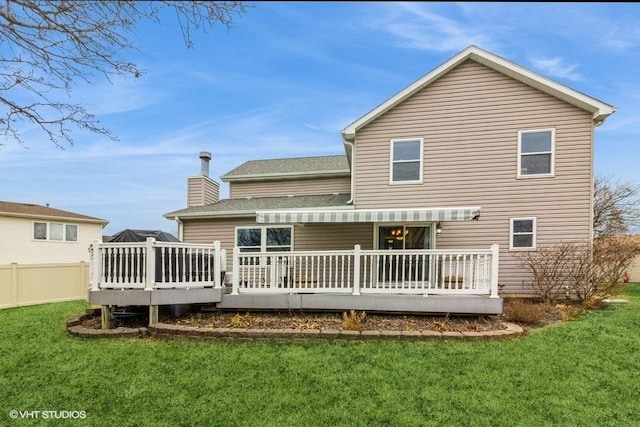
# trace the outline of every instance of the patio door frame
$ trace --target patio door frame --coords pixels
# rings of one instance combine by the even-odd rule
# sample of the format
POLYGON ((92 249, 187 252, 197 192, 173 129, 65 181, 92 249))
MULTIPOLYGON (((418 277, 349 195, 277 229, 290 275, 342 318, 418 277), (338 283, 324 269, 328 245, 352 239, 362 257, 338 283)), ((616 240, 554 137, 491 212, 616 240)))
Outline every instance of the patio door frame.
MULTIPOLYGON (((380 248, 380 229, 383 227, 387 227, 391 228, 396 227, 401 227, 404 231, 407 227, 412 228, 424 227, 429 229, 429 248, 424 250, 435 249, 436 245, 436 222, 392 222, 388 223, 384 223, 374 223, 374 244, 376 250, 384 250, 387 248, 380 248)), ((371 276, 369 277, 376 277, 377 282, 385 281, 380 276, 378 265, 372 265, 371 276)), ((403 250, 404 250, 406 239, 405 241, 403 236, 403 250)), ((428 266, 425 271, 430 272, 430 268, 428 266)), ((389 248, 389 251, 399 250, 390 248, 389 248)), ((432 277, 427 277, 430 282, 432 277)), ((429 276, 432 276, 428 273, 429 276)))

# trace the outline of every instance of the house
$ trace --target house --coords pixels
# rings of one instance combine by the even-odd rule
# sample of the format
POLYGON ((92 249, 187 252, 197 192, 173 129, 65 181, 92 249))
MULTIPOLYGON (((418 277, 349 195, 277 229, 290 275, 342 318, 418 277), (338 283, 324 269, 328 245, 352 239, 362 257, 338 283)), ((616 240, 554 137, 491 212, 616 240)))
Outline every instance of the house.
POLYGON ((0 201, 0 289, 0 308, 52 302, 86 299, 89 274, 90 247, 93 242, 101 237, 102 231, 108 222, 101 219, 39 205, 0 201))
POLYGON ((107 225, 108 221, 80 214, 40 205, 0 201, 0 233, 3 237, 0 241, 0 265, 15 263, 22 264, 40 264, 88 262, 90 258, 88 248, 94 240, 101 238, 103 228, 107 225))
POLYGON ((217 244, 226 251, 227 272, 231 272, 232 292, 220 296, 219 308, 273 308, 366 309, 476 313, 499 313, 503 309, 501 296, 527 293, 527 275, 512 255, 544 245, 569 240, 592 241, 593 159, 594 131, 616 108, 565 86, 475 46, 470 46, 341 130, 344 155, 247 161, 221 177, 229 186, 229 199, 219 200, 220 184, 208 176, 211 153, 201 152, 201 175, 188 177, 187 207, 164 215, 178 222, 180 239, 191 244, 217 244))

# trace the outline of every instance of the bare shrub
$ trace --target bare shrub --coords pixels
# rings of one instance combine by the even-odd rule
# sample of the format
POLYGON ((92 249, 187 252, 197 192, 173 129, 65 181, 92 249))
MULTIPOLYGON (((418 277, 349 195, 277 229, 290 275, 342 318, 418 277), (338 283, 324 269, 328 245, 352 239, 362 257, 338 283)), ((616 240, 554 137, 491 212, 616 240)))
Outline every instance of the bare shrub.
POLYGON ((558 296, 566 292, 580 300, 587 307, 597 307, 600 301, 618 290, 620 281, 640 250, 639 240, 626 237, 608 237, 596 239, 592 246, 583 242, 565 242, 541 247, 536 251, 524 252, 515 255, 521 266, 531 273, 531 280, 529 285, 533 292, 546 303, 554 303, 558 296))
POLYGON ((545 305, 534 303, 521 298, 517 298, 509 301, 504 304, 503 312, 506 319, 514 322, 532 325, 537 325, 543 322, 545 311, 545 305))
POLYGON ((561 315, 561 321, 567 321, 572 320, 580 316, 584 311, 585 307, 581 306, 574 305, 568 304, 558 304, 554 307, 560 311, 561 315))
POLYGON ((589 260, 589 248, 587 244, 576 242, 564 242, 558 244, 543 246, 534 251, 520 252, 513 255, 523 268, 531 273, 531 280, 528 285, 536 295, 541 298, 543 303, 550 304, 554 302, 560 294, 574 286, 575 278, 583 275, 589 260))
POLYGON ((352 310, 348 313, 343 311, 343 321, 342 326, 344 330, 361 331, 364 329, 364 322, 366 318, 366 314, 363 310, 359 315, 355 310, 352 310))

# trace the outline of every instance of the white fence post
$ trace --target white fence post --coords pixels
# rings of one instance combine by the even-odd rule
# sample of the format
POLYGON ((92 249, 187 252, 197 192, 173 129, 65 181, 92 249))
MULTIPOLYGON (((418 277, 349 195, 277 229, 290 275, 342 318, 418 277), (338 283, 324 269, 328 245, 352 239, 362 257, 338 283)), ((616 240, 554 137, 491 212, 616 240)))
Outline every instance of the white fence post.
POLYGON ((233 270, 232 277, 232 290, 231 295, 239 295, 239 257, 240 251, 238 247, 234 247, 233 249, 232 272, 233 270))
POLYGON ((493 298, 498 298, 498 281, 499 259, 499 245, 494 243, 491 247, 492 256, 491 265, 491 287, 490 292, 491 290, 490 297, 493 298))
POLYGON ((146 240, 146 247, 145 245, 146 253, 146 281, 144 290, 149 291, 153 290, 155 286, 155 268, 156 264, 155 249, 155 238, 149 237, 146 240))
POLYGON ((91 246, 91 275, 90 284, 91 290, 96 291, 100 290, 100 283, 102 275, 102 269, 103 263, 101 250, 100 245, 102 241, 95 239, 91 246))
POLYGON ((360 265, 361 247, 358 243, 354 247, 354 270, 353 295, 360 295, 360 265))
POLYGON ((221 277, 221 245, 220 241, 214 241, 213 246, 214 244, 214 288, 222 288, 221 277))

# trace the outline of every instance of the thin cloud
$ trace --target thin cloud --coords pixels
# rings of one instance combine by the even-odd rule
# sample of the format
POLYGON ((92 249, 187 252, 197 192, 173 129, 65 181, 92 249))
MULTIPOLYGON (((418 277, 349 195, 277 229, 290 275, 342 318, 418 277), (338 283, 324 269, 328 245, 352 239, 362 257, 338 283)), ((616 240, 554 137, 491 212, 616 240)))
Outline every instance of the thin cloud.
POLYGON ((573 81, 584 81, 584 77, 574 70, 578 69, 578 64, 566 64, 562 58, 555 57, 553 58, 542 58, 532 59, 531 61, 533 65, 544 73, 561 79, 565 79, 573 81))
POLYGON ((370 28, 386 32, 396 37, 401 47, 432 51, 441 53, 461 50, 470 45, 476 45, 491 49, 493 44, 491 38, 480 28, 475 28, 470 22, 462 22, 451 19, 430 11, 428 5, 409 3, 394 3, 388 6, 390 12, 385 17, 368 21, 370 28))

